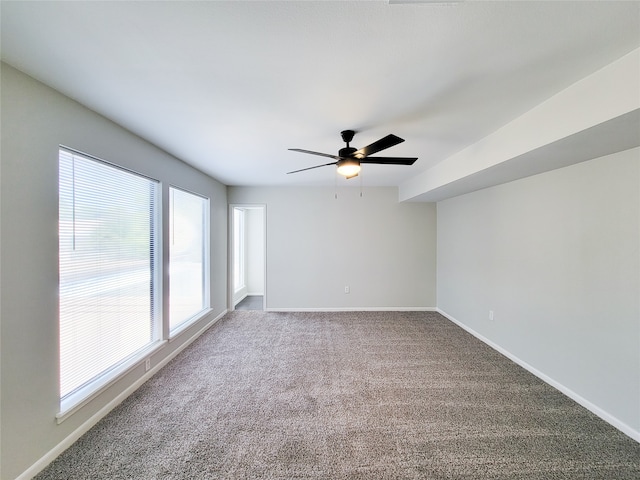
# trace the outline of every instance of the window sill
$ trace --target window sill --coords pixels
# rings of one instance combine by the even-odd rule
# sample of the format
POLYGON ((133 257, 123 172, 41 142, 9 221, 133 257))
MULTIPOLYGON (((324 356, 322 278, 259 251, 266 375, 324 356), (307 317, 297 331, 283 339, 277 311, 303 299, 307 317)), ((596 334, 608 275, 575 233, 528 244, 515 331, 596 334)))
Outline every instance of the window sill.
POLYGON ((184 322, 179 325, 174 329, 170 331, 169 338, 169 342, 174 341, 178 337, 190 327, 207 316, 211 314, 213 310, 210 308, 206 308, 184 322))
POLYGON ((60 401, 60 411, 56 416, 56 421, 59 425, 75 413, 100 395, 117 381, 132 370, 137 367, 147 358, 162 348, 168 342, 166 340, 155 342, 151 345, 145 348, 129 360, 94 382, 79 390, 65 399, 60 401))

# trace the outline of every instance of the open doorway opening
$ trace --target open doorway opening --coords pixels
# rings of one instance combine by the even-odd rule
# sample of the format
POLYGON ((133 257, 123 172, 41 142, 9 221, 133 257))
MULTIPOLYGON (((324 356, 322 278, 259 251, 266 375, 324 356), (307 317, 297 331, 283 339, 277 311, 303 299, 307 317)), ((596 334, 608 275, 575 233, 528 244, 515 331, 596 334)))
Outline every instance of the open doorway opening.
POLYGON ((266 306, 266 205, 248 205, 232 204, 230 208, 229 216, 230 246, 230 275, 229 282, 230 297, 229 302, 230 310, 240 309, 249 310, 264 310, 266 306))

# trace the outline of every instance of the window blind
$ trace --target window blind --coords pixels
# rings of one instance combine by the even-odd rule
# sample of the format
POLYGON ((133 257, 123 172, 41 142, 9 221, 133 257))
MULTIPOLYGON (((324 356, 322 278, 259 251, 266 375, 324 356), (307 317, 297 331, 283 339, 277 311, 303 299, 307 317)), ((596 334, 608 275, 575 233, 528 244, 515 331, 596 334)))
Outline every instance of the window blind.
POLYGON ((106 163, 65 150, 59 151, 59 259, 60 395, 62 400, 102 379, 153 342, 158 339, 156 287, 157 283, 157 206, 158 186, 157 182, 106 163))
POLYGON ((208 199, 170 186, 170 242, 169 246, 170 258, 169 277, 170 287, 170 310, 169 323, 171 332, 208 307, 206 291, 208 282, 206 264, 207 260, 208 199))

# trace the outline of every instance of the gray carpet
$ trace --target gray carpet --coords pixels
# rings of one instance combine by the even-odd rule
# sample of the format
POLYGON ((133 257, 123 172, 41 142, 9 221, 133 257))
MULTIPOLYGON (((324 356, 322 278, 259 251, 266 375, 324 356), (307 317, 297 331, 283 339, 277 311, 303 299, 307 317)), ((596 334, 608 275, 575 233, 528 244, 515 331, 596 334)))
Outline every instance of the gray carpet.
POLYGON ((315 313, 280 313, 240 311, 231 312, 73 445, 36 478, 43 479, 545 479, 640 479, 640 445, 439 315, 419 312, 315 313))

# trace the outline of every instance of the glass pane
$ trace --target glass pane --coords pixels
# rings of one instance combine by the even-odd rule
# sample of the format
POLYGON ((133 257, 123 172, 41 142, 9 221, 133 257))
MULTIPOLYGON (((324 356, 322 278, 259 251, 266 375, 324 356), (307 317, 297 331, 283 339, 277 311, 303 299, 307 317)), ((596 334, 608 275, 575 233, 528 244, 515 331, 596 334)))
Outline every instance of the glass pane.
POLYGON ((60 150, 59 167, 59 251, 60 311, 60 393, 62 398, 103 375, 154 340, 154 241, 153 215, 157 184, 150 180, 103 163, 60 150))
POLYGON ((205 229, 208 212, 208 199, 174 188, 170 188, 170 330, 174 329, 206 308, 205 301, 206 271, 206 233, 205 229))

